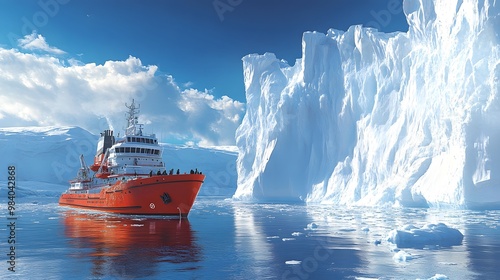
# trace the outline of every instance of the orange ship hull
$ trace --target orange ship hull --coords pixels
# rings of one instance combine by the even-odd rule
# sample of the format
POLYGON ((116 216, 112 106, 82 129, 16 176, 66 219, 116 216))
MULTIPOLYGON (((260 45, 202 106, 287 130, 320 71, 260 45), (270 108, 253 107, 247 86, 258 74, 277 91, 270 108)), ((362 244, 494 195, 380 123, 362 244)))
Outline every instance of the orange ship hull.
POLYGON ((177 216, 187 217, 204 180, 205 176, 201 174, 182 174, 178 175, 163 175, 141 178, 137 178, 123 182, 119 181, 108 187, 102 188, 99 193, 81 193, 71 192, 63 193, 58 201, 60 205, 76 207, 97 210, 120 214, 141 215, 154 215, 177 216))

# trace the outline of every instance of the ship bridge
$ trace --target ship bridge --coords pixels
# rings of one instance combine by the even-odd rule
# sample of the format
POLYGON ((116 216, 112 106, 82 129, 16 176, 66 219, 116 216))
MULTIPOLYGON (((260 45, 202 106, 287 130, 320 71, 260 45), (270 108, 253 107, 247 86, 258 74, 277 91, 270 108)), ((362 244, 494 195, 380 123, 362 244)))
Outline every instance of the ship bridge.
POLYGON ((108 165, 110 176, 133 175, 141 175, 162 173, 166 170, 162 158, 162 151, 155 134, 145 135, 142 130, 142 124, 139 124, 137 115, 139 111, 133 99, 131 106, 125 105, 129 110, 127 113, 128 126, 125 130, 125 136, 114 144, 109 150, 108 165))

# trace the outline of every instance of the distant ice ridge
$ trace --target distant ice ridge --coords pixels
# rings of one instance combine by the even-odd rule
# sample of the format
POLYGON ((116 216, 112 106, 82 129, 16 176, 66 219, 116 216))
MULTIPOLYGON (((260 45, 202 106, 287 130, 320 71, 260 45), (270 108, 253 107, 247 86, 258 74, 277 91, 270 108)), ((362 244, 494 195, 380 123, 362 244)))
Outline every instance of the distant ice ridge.
POLYGON ((247 105, 247 112, 236 134, 239 155, 237 160, 238 186, 234 198, 245 200, 302 200, 312 203, 329 203, 347 205, 379 205, 383 204, 426 207, 449 205, 456 207, 500 208, 500 14, 499 0, 405 0, 403 5, 410 31, 385 34, 373 29, 354 25, 345 32, 331 29, 327 33, 305 32, 302 43, 302 56, 292 67, 269 53, 262 55, 247 55, 243 60, 247 105))
MULTIPOLYGON (((16 180, 20 188, 19 194, 23 196, 33 196, 37 195, 44 196, 48 194, 60 193, 69 186, 68 180, 73 179, 80 166, 79 155, 83 154, 88 165, 92 164, 96 149, 98 136, 91 133, 79 127, 52 127, 18 127, 0 128, 0 168, 7 168, 10 164, 16 167, 16 180)), ((236 185, 236 169, 235 165, 236 153, 227 146, 222 150, 215 148, 205 148, 162 144, 164 161, 168 170, 172 168, 178 169, 182 172, 190 172, 190 169, 197 169, 207 176, 200 190, 200 195, 217 196, 231 196, 234 192, 236 185)), ((0 177, 0 191, 6 187, 6 177, 0 177)))

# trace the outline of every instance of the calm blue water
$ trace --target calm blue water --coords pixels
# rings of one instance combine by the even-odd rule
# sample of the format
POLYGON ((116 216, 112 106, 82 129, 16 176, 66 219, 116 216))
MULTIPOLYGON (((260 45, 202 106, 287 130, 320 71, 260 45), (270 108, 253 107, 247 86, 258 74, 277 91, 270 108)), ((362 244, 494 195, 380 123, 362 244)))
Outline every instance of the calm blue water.
MULTIPOLYGON (((16 273, 7 271, 7 226, 0 228, 1 279, 418 279, 425 279, 441 274, 453 279, 495 279, 500 273, 500 211, 477 211, 422 209, 366 208, 348 208, 278 204, 247 204, 231 202, 222 198, 199 197, 187 221, 111 215, 60 207, 53 201, 32 203, 36 199, 27 197, 18 202, 16 237, 16 273), (442 222, 461 231, 465 236, 462 245, 447 248, 405 249, 406 259, 394 258, 398 250, 384 239, 389 231, 409 223, 417 226, 442 222)), ((5 203, 2 204, 0 220, 7 225, 5 203)))

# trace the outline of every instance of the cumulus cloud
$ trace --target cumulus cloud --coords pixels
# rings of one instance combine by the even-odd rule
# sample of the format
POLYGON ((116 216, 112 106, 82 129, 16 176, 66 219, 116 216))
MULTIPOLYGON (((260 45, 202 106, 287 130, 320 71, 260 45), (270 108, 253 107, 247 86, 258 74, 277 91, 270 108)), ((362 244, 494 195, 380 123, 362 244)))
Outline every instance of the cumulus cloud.
MULTIPOLYGON (((140 59, 131 56, 122 61, 108 61, 103 64, 89 63, 85 64, 62 60, 50 55, 39 55, 31 53, 22 53, 17 50, 0 48, 0 127, 35 125, 62 125, 79 126, 96 133, 111 127, 122 134, 126 124, 124 119, 125 103, 130 103, 133 98, 142 105, 139 121, 145 124, 145 133, 155 132, 162 139, 175 139, 186 143, 195 142, 202 146, 223 145, 234 145, 234 133, 244 112, 244 104, 227 97, 216 98, 208 90, 200 91, 193 88, 182 90, 171 76, 157 74, 157 66, 152 65, 148 66, 143 65, 140 59)), ((40 34, 40 41, 47 42, 40 34)))
POLYGON ((49 46, 45 39, 42 35, 38 34, 34 31, 32 34, 24 36, 24 37, 18 40, 19 46, 24 49, 33 51, 37 50, 42 51, 49 53, 58 55, 65 54, 65 52, 57 48, 49 46))

